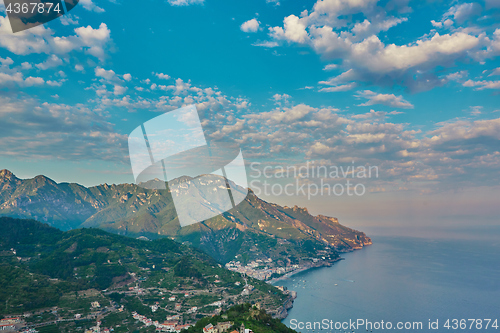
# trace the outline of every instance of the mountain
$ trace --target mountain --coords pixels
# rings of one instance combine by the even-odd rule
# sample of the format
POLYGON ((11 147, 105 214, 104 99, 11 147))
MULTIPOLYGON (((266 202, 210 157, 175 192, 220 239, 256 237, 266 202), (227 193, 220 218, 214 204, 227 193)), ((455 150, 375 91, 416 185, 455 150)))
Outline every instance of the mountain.
MULTIPOLYGON (((109 305, 119 302, 129 313, 129 320, 133 311, 163 320, 170 315, 182 314, 186 316, 183 321, 194 321, 204 316, 217 313, 217 308, 250 301, 258 303, 272 313, 278 314, 283 311, 282 305, 290 298, 273 286, 225 269, 213 259, 204 253, 166 238, 150 241, 136 239, 108 233, 98 229, 78 229, 64 232, 37 221, 0 217, 0 295, 0 314, 28 314, 27 318, 37 310, 57 306, 58 316, 73 319, 76 313, 85 314, 90 312, 92 300, 109 305), (186 311, 194 306, 198 308, 197 313, 186 311), (175 301, 168 300, 171 296, 178 297, 175 301), (153 305, 158 305, 157 310, 151 311, 153 305), (251 284, 253 289, 243 292, 251 284), (181 308, 174 308, 177 302, 181 308), (216 307, 212 302, 220 302, 216 307)), ((117 312, 117 306, 108 308, 108 312, 117 312)))
MULTIPOLYGON (((166 237, 195 246, 225 264, 239 254, 244 262, 261 258, 277 258, 288 262, 305 257, 317 257, 326 250, 332 257, 336 256, 335 251, 349 251, 371 244, 371 240, 363 233, 341 225, 336 218, 321 215, 313 216, 308 213, 307 209, 298 207, 284 207, 261 200, 251 191, 239 205, 231 210, 206 221, 181 228, 179 224, 170 192, 166 189, 150 189, 132 184, 109 185, 105 184, 88 188, 77 184, 63 183, 59 184, 44 176, 38 176, 32 179, 21 180, 7 170, 1 170, 0 175, 0 215, 38 219, 62 230, 66 230, 83 227, 97 227, 111 232, 134 237, 144 236, 152 239, 166 237)), ((187 195, 205 205, 204 194, 209 186, 197 178, 183 177, 174 181, 183 181, 190 185, 190 193, 173 192, 177 196, 187 195)), ((222 189, 227 189, 225 178, 212 174, 209 182, 222 189)))

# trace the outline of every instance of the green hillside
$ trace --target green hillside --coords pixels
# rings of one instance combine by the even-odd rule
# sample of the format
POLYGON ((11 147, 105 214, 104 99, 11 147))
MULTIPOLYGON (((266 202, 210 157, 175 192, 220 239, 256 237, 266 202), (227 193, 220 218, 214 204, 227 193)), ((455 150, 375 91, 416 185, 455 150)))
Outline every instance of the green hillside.
POLYGON ((79 229, 64 232, 37 221, 0 217, 0 285, 0 314, 18 315, 56 306, 63 316, 72 318, 76 313, 89 314, 91 301, 99 300, 102 306, 123 305, 126 311, 141 311, 143 315, 150 315, 157 320, 164 320, 168 315, 183 314, 191 307, 197 306, 199 311, 185 316, 184 321, 194 321, 217 310, 211 303, 221 301, 221 308, 251 300, 261 303, 268 311, 277 313, 288 297, 279 290, 263 282, 227 270, 207 255, 190 247, 165 238, 152 241, 135 239, 113 234, 97 229, 79 229), (241 294, 247 282, 255 287, 250 294, 241 294), (153 313, 150 307, 158 303, 159 309, 153 313), (171 296, 177 296, 176 302, 168 301, 171 296), (182 309, 174 310, 175 303, 179 303, 182 309))

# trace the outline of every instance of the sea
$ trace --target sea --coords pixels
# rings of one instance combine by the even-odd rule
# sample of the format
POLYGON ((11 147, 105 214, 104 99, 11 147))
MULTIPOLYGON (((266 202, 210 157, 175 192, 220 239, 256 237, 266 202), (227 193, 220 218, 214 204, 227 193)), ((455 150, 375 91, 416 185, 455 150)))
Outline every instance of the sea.
POLYGON ((302 272, 275 283, 297 292, 297 298, 283 323, 299 332, 500 332, 500 232, 496 235, 490 234, 483 236, 446 238, 437 237, 372 236, 373 244, 357 251, 341 254, 344 259, 329 267, 318 268, 302 272))

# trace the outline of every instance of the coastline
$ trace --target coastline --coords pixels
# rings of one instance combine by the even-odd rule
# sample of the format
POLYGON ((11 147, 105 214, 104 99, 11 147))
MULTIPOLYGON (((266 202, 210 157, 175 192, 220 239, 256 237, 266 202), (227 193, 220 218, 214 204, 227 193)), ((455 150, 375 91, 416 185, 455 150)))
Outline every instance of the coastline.
MULTIPOLYGON (((303 272, 313 269, 317 268, 326 267, 330 267, 337 262, 344 260, 346 259, 340 256, 333 260, 323 261, 313 264, 302 267, 290 272, 283 275, 277 278, 274 278, 265 282, 272 285, 276 287, 275 283, 284 280, 288 279, 294 275, 303 272)), ((280 311, 272 317, 284 320, 288 315, 288 310, 293 307, 293 302, 298 296, 297 291, 287 290, 285 291, 289 296, 282 306, 280 311)), ((347 253, 362 249, 366 246, 372 245, 371 240, 369 243, 363 244, 363 246, 357 248, 353 248, 349 251, 343 251, 338 253, 347 253)))
POLYGON ((279 277, 266 281, 265 282, 272 285, 277 282, 283 280, 287 279, 296 274, 307 271, 307 270, 315 268, 328 267, 332 266, 335 263, 342 260, 345 260, 345 258, 340 257, 333 260, 326 261, 322 261, 318 263, 301 267, 297 269, 287 273, 279 277))

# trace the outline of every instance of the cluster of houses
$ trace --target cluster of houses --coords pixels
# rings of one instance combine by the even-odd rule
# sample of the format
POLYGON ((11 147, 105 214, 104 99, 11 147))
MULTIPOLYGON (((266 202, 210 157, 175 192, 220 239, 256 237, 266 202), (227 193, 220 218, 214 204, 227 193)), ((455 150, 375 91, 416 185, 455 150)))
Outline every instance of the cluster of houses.
POLYGON ((23 327, 25 323, 20 317, 11 317, 9 318, 5 318, 0 320, 0 332, 14 332, 31 333, 35 333, 38 332, 34 329, 29 329, 19 330, 19 328, 23 327))
POLYGON ((114 331, 114 329, 112 328, 101 328, 101 321, 97 321, 97 324, 89 329, 85 330, 85 333, 110 333, 114 331))
MULTIPOLYGON (((227 321, 229 322, 224 322, 218 323, 214 326, 213 324, 209 324, 204 327, 202 331, 202 333, 221 333, 226 332, 230 329, 229 328, 233 326, 233 322, 227 321)), ((246 329, 244 325, 245 324, 241 324, 239 332, 238 330, 234 330, 229 333, 252 333, 254 332, 250 329, 246 329)))
POLYGON ((232 325, 233 327, 233 322, 228 321, 226 322, 221 322, 216 324, 215 326, 211 324, 206 325, 203 329, 203 333, 220 333, 227 332, 232 325))
MULTIPOLYGON (((177 320, 173 320, 168 318, 164 323, 160 323, 137 313, 136 311, 132 313, 134 319, 138 320, 147 326, 155 325, 157 331, 162 332, 180 332, 181 330, 189 328, 191 325, 187 324, 183 325, 180 325, 177 320)), ((177 319, 180 317, 176 316, 177 319)))
POLYGON ((0 331, 14 331, 19 324, 21 324, 21 319, 18 317, 14 317, 10 318, 5 318, 1 320, 0 321, 0 331))
POLYGON ((227 269, 247 275, 260 280, 265 280, 270 279, 273 273, 280 274, 284 274, 290 272, 299 268, 299 265, 292 265, 284 267, 268 267, 272 265, 272 259, 269 258, 264 260, 258 259, 252 261, 245 266, 242 265, 240 261, 231 261, 225 264, 227 269))

